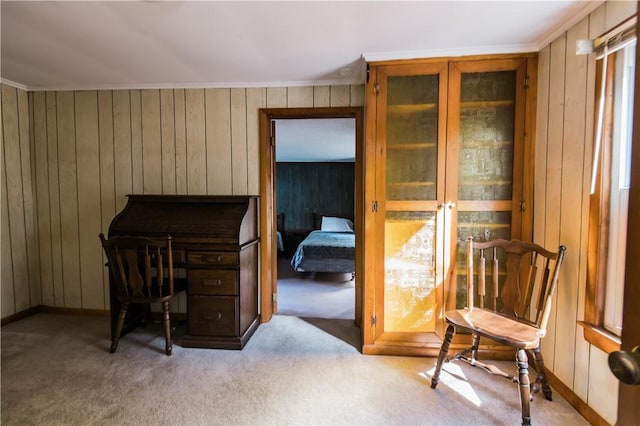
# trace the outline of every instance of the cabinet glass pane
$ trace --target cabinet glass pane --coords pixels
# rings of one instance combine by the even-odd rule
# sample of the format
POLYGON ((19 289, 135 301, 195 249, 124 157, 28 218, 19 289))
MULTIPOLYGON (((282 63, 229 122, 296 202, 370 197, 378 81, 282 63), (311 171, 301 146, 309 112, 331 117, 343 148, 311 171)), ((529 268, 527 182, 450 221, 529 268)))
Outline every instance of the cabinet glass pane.
POLYGON ((513 155, 516 79, 516 71, 502 71, 498 72, 474 73, 462 73, 461 80, 460 128, 458 200, 507 200, 512 198, 513 155))
POLYGON ((399 332, 435 332, 435 312, 436 302, 434 269, 435 265, 435 236, 436 216, 434 212, 387 212, 385 222, 384 330, 399 332))
POLYGON ((388 77, 386 133, 386 188, 388 200, 434 200, 436 196, 438 119, 438 75, 424 75, 420 76, 388 77))
MULTIPOLYGON (((458 212, 458 223, 456 253, 456 308, 463 308, 466 304, 467 293, 466 290, 466 263, 467 237, 472 236, 476 242, 479 242, 501 238, 507 240, 511 238, 511 212, 458 212)), ((491 274, 491 269, 487 266, 487 273, 491 274)))

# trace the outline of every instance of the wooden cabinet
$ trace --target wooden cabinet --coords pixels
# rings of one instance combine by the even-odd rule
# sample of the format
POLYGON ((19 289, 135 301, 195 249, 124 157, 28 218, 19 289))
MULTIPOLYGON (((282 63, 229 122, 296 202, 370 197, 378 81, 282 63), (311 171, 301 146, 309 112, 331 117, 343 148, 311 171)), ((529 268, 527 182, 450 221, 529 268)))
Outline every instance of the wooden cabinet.
POLYGON ((529 94, 535 79, 535 55, 438 60, 418 60, 370 63, 367 87, 366 111, 365 268, 369 297, 365 297, 365 317, 370 316, 370 327, 364 331, 364 353, 433 354, 439 349, 444 329, 443 310, 463 306, 465 298, 464 240, 471 235, 480 240, 499 238, 530 239, 531 175, 531 159, 524 157, 532 142, 534 97, 529 94))

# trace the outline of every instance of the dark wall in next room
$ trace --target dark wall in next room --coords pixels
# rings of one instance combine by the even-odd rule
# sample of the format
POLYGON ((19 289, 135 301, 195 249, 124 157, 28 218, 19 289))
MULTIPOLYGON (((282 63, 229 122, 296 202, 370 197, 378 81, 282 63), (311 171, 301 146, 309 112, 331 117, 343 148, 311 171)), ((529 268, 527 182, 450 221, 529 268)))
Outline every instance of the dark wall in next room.
POLYGON ((354 220, 354 182, 355 164, 351 162, 321 162, 317 163, 303 162, 277 162, 276 170, 277 213, 285 213, 285 227, 289 230, 311 230, 313 226, 312 219, 313 213, 343 217, 354 220))

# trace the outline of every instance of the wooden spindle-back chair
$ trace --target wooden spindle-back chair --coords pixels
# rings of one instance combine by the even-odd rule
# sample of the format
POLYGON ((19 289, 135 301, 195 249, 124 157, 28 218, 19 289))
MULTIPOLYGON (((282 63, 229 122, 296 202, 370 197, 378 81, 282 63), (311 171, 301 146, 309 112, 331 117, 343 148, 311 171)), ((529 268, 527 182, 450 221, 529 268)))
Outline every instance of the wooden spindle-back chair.
POLYGON ((165 336, 165 351, 167 355, 171 355, 172 347, 170 332, 170 324, 169 301, 185 288, 174 285, 173 255, 170 236, 162 240, 128 236, 115 236, 108 239, 101 233, 99 237, 106 255, 112 279, 114 284, 111 288, 117 290, 117 298, 121 304, 116 330, 111 345, 110 352, 114 353, 117 348, 129 305, 138 303, 142 304, 161 303, 162 307, 165 336))
POLYGON ((455 360, 462 360, 474 366, 480 367, 492 374, 503 376, 519 384, 522 418, 522 424, 530 425, 530 401, 533 395, 541 389, 548 400, 552 399, 551 390, 545 374, 543 358, 540 349, 540 342, 545 335, 551 309, 553 295, 557 287, 559 274, 566 248, 561 245, 557 252, 551 252, 538 245, 514 240, 496 240, 476 243, 471 236, 467 241, 467 266, 466 277, 467 299, 465 308, 446 311, 445 316, 448 325, 431 382, 431 387, 435 389, 439 381, 443 363, 455 360), (517 375, 511 375, 494 366, 477 360, 481 337, 515 348, 517 375), (456 329, 468 330, 473 337, 471 346, 448 358, 449 347, 456 329), (537 376, 532 386, 529 381, 527 352, 532 353, 537 376))

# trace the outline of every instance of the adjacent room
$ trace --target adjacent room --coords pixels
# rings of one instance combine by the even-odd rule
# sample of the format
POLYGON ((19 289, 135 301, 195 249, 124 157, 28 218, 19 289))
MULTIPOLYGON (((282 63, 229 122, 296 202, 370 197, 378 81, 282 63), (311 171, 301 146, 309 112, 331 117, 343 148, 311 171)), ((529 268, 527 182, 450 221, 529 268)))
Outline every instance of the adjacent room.
POLYGON ((355 119, 344 119, 317 118, 305 119, 276 120, 276 194, 278 242, 278 272, 277 289, 279 314, 316 318, 355 320, 355 240, 354 235, 355 119), (315 247, 319 247, 316 258, 308 244, 315 241, 308 238, 314 230, 313 238, 322 238, 315 247))

